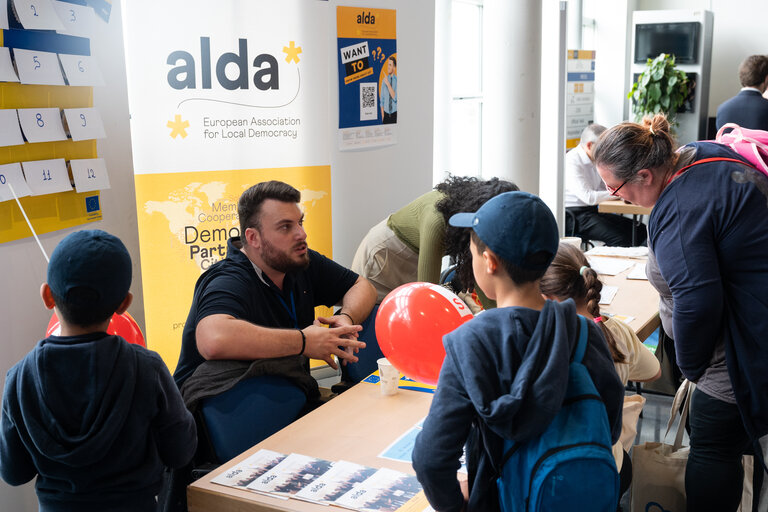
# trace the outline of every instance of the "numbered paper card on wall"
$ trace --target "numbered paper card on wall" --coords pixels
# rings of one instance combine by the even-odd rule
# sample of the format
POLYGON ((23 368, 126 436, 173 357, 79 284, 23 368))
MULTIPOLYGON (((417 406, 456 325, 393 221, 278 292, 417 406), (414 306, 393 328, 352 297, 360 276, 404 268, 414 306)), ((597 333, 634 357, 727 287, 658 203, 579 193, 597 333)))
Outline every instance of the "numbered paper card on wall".
POLYGON ((63 159, 53 159, 49 160, 44 160, 21 162, 25 178, 33 196, 49 194, 61 192, 71 191, 72 188, 65 160, 63 159))
POLYGON ((69 85, 74 86, 104 86, 104 81, 101 72, 94 58, 87 56, 60 54, 58 55, 65 73, 69 85))
POLYGON ((12 63, 9 48, 4 47, 0 47, 0 82, 20 82, 12 63))
POLYGON ((22 171, 21 164, 17 162, 9 164, 0 165, 0 202, 5 201, 14 200, 14 195, 18 198, 31 195, 31 191, 24 178, 22 171))
POLYGON ((97 190, 110 189, 110 183, 104 159, 98 158, 96 159, 86 159, 70 160, 70 164, 77 192, 87 192, 97 190))
POLYGON ((28 142, 33 143, 66 140, 67 136, 62 125, 59 108, 52 108, 26 109, 18 109, 19 121, 24 134, 28 142))
POLYGON ((53 0, 52 4, 57 14, 65 29, 57 32, 83 37, 90 37, 93 32, 95 19, 95 15, 93 10, 90 6, 77 5, 72 3, 53 0))
POLYGON ((73 141, 77 141, 93 139, 104 139, 106 136, 101 117, 99 111, 95 108, 78 108, 74 109, 64 109, 65 117, 68 129, 73 141))
POLYGON ((4 147, 23 144, 24 142, 17 114, 15 109, 0 109, 0 146, 4 147))
POLYGON ((13 54, 19 74, 19 78, 22 84, 59 85, 65 85, 63 77, 61 73, 57 55, 54 53, 30 50, 17 49, 13 49, 13 54))
POLYGON ((25 29, 48 30, 63 30, 63 26, 52 4, 51 0, 12 0, 16 17, 25 29))

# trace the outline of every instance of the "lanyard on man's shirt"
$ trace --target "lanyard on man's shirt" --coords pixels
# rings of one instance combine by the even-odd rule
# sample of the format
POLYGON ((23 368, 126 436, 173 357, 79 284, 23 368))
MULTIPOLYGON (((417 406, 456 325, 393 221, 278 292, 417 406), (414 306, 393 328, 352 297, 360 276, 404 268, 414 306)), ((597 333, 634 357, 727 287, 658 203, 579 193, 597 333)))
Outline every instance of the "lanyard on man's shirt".
POLYGON ((281 304, 288 313, 294 325, 294 328, 298 329, 299 328, 294 299, 294 295, 292 289, 289 295, 290 301, 290 309, 281 295, 277 291, 273 290, 273 291, 278 298, 281 304))

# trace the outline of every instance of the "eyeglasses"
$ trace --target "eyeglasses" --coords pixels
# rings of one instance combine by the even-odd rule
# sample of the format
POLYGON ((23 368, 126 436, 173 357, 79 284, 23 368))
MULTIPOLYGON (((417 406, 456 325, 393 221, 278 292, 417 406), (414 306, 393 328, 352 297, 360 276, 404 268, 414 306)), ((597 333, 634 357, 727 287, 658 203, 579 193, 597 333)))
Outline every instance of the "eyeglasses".
POLYGON ((629 178, 628 177, 619 187, 615 188, 609 186, 606 182, 605 186, 607 190, 613 196, 617 196, 617 195, 619 191, 629 180, 629 178))

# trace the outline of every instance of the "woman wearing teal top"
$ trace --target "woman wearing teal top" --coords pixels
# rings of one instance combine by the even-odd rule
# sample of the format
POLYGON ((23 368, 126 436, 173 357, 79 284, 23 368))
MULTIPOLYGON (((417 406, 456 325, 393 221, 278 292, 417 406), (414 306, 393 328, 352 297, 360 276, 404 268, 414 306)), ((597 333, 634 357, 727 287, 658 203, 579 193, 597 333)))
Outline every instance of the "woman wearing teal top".
POLYGON ((358 247, 351 269, 366 278, 376 287, 379 303, 393 289, 403 284, 416 281, 438 283, 443 256, 448 255, 457 266, 457 276, 462 284, 463 291, 474 289, 468 231, 448 226, 447 219, 457 212, 476 210, 489 199, 504 192, 519 190, 515 184, 495 178, 486 181, 475 178, 452 177, 439 184, 431 191, 417 198, 394 213, 371 229, 358 247))

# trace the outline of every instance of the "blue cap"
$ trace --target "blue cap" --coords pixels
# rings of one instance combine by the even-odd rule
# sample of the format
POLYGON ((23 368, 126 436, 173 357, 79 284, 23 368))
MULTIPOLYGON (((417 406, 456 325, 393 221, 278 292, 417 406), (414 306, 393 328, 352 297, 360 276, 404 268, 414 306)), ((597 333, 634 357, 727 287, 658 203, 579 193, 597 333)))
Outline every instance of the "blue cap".
POLYGON ((120 239, 102 230, 82 230, 70 234, 59 243, 51 255, 47 271, 47 283, 56 297, 66 301, 68 293, 75 287, 85 287, 97 292, 100 304, 117 306, 128 294, 132 278, 132 267, 130 255, 120 239))
POLYGON ((546 270, 557 252, 559 243, 559 232, 556 221, 549 207, 537 196, 521 191, 514 191, 501 194, 489 200, 474 213, 458 213, 449 218, 449 224, 456 227, 472 228, 483 242, 501 258, 521 268, 529 270, 546 270), (543 259, 530 257, 539 252, 547 253, 550 257, 543 259))

